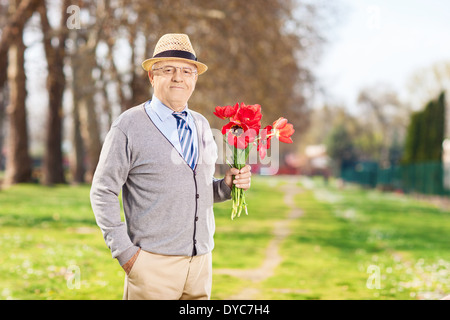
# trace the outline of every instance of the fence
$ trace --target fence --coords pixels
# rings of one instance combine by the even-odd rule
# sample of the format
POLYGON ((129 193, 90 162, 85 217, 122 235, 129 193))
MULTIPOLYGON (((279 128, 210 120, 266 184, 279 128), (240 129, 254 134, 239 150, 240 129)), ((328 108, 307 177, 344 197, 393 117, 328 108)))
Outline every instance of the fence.
POLYGON ((450 195, 450 166, 439 162, 426 162, 407 165, 396 166, 388 168, 381 168, 375 163, 360 163, 353 167, 341 171, 341 178, 346 181, 357 183, 369 187, 376 187, 388 190, 400 190, 407 193, 414 192, 426 194, 445 195, 450 195))

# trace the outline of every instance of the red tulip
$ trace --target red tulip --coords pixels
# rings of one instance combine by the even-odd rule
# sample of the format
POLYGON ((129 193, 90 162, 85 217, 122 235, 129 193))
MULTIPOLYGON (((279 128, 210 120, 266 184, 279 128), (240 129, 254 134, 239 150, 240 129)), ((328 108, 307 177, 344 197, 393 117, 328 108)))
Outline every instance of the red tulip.
POLYGON ((287 122, 287 119, 281 117, 273 123, 273 127, 275 135, 281 142, 287 143, 291 143, 293 142, 291 138, 292 134, 296 131, 293 129, 293 125, 287 122))
POLYGON ((215 115, 222 119, 229 118, 231 121, 222 128, 222 134, 227 135, 227 140, 229 144, 240 149, 246 149, 249 143, 253 143, 261 126, 260 121, 262 116, 261 111, 261 105, 246 105, 243 103, 238 103, 234 106, 216 107, 215 115))
POLYGON ((215 109, 215 110, 214 114, 218 117, 222 119, 230 118, 234 116, 238 110, 239 106, 239 103, 235 103, 237 104, 233 106, 222 106, 224 107, 218 106, 215 109))
POLYGON ((229 144, 237 148, 242 149, 246 149, 249 143, 253 143, 257 134, 253 128, 249 128, 246 124, 230 121, 229 123, 222 127, 222 134, 227 134, 227 140, 229 144))
POLYGON ((261 126, 260 120, 262 119, 261 106, 257 104, 253 105, 246 105, 242 102, 241 105, 234 117, 231 120, 237 123, 245 124, 246 126, 255 130, 258 132, 261 126))

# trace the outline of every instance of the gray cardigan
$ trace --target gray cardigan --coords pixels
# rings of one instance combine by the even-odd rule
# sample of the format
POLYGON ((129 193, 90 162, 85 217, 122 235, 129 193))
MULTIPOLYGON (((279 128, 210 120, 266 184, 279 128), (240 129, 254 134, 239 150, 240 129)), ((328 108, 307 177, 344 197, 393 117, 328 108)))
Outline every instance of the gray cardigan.
POLYGON ((193 171, 173 146, 151 121, 142 104, 123 112, 112 126, 105 139, 91 189, 90 197, 97 224, 101 228, 106 244, 122 266, 136 253, 139 247, 146 251, 159 254, 188 256, 205 254, 211 251, 214 245, 213 236, 215 229, 213 203, 230 199, 231 190, 223 181, 213 178, 217 156, 217 148, 208 122, 201 114, 190 110, 195 120, 199 139, 199 159, 193 171), (126 223, 122 221, 119 197, 121 190, 126 223))

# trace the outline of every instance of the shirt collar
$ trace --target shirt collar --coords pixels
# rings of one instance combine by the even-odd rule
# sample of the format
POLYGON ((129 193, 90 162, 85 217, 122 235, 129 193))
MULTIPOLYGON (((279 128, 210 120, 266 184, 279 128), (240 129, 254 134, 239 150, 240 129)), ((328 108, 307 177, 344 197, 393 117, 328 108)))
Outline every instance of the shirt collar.
MULTIPOLYGON (((169 118, 172 117, 172 114, 174 111, 165 105, 154 95, 153 94, 150 104, 150 106, 162 122, 163 122, 169 118)), ((187 103, 185 107, 182 111, 187 111, 189 117, 190 114, 187 103)))

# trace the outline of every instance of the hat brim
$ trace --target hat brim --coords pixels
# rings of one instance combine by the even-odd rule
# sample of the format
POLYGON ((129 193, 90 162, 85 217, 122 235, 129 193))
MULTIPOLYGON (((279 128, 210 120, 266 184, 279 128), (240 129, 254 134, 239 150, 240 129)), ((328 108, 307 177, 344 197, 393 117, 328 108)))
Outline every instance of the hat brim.
POLYGON ((175 57, 162 57, 158 58, 151 58, 146 60, 142 62, 142 67, 145 71, 149 71, 154 64, 161 61, 168 61, 173 60, 186 62, 195 65, 197 68, 198 75, 200 75, 207 71, 208 67, 204 64, 200 62, 188 59, 175 57))

